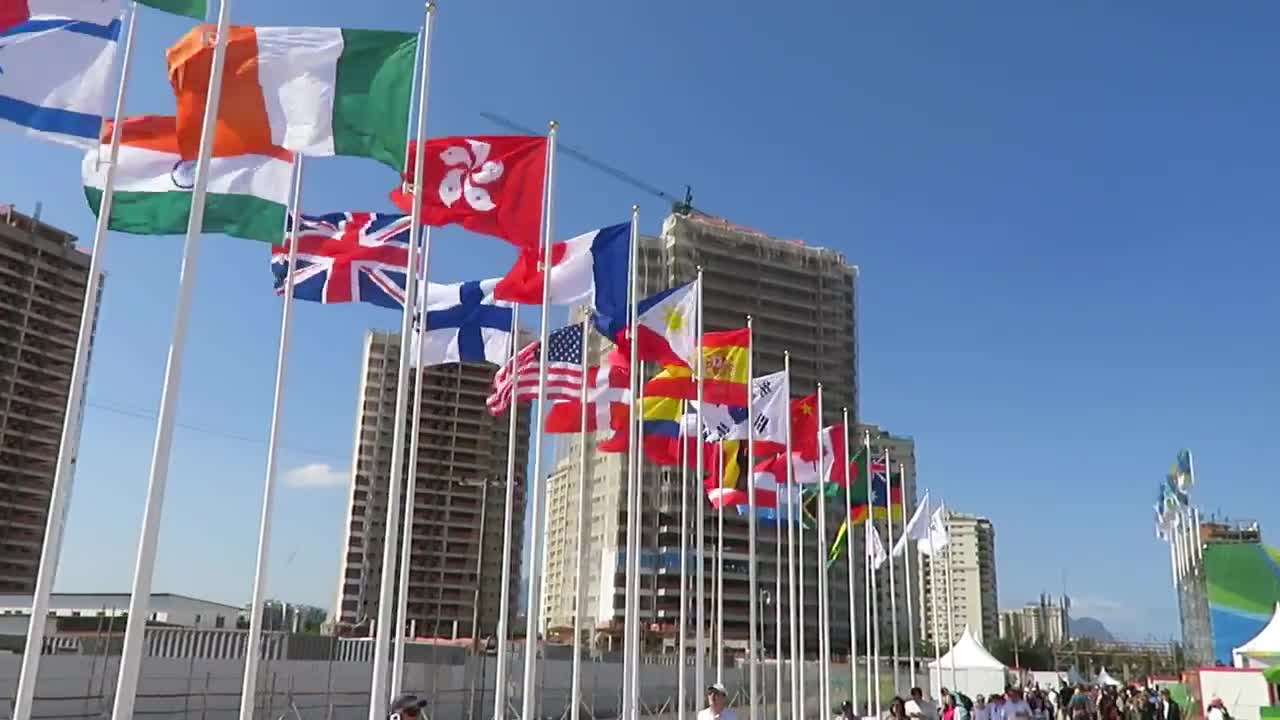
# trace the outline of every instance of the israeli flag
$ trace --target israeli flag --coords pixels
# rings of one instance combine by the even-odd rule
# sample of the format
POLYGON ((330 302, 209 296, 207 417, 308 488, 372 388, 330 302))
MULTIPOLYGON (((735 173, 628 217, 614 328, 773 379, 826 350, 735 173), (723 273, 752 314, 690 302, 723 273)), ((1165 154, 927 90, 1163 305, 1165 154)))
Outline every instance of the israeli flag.
POLYGON ((0 5, 0 129, 16 130, 42 139, 98 149, 103 117, 110 88, 114 86, 112 72, 121 25, 119 0, 1 0, 0 5))
POLYGON ((495 301, 492 295, 498 279, 449 284, 430 283, 421 299, 420 307, 425 307, 425 333, 415 324, 412 353, 415 365, 420 361, 423 366, 463 362, 488 362, 495 365, 505 364, 510 357, 511 343, 512 303, 495 301))

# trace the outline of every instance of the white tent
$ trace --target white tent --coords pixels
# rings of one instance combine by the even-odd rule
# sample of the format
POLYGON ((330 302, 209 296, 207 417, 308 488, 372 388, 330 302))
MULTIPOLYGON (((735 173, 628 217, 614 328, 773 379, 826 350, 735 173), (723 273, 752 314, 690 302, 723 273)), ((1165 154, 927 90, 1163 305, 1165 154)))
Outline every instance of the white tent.
POLYGON ((962 635, 952 648, 940 659, 929 663, 932 698, 938 698, 942 687, 958 690, 972 698, 978 694, 987 695, 1003 693, 1006 685, 1006 666, 988 652, 966 627, 962 635))
POLYGON ((1233 665, 1238 668, 1267 668, 1280 663, 1280 603, 1278 603, 1271 619, 1261 631, 1249 641, 1233 650, 1233 665))
POLYGON ((1098 687, 1104 687, 1108 686, 1113 687, 1118 687, 1123 684, 1111 676, 1103 666, 1094 683, 1098 687))

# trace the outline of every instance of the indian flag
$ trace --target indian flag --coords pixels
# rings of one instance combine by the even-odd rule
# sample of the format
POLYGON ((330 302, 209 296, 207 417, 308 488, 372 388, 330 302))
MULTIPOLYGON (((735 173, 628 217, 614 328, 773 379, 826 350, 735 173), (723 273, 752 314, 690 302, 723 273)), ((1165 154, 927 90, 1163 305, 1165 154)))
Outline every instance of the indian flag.
POLYGON ((141 4, 168 12, 193 18, 199 20, 205 20, 207 13, 207 0, 137 0, 141 4))
MULTIPOLYGON (((122 128, 118 167, 109 229, 139 235, 186 234, 191 203, 195 161, 184 160, 178 149, 175 117, 144 116, 126 119, 122 128)), ((292 155, 278 148, 268 154, 215 156, 211 160, 203 231, 278 244, 282 236, 292 182, 292 155)), ((97 216, 108 171, 105 161, 112 124, 107 123, 101 152, 96 149, 87 153, 82 166, 82 177, 88 204, 97 216)))
MULTIPOLYGON (((305 156, 341 155, 371 157, 399 170, 404 166, 408 120, 418 43, 415 33, 300 27, 235 27, 229 32, 224 81, 218 115, 217 153, 224 155, 246 154, 278 146, 305 156)), ((213 48, 206 28, 195 28, 167 52, 170 81, 177 97, 179 142, 185 154, 194 158, 201 134, 201 124, 208 95, 213 48)))

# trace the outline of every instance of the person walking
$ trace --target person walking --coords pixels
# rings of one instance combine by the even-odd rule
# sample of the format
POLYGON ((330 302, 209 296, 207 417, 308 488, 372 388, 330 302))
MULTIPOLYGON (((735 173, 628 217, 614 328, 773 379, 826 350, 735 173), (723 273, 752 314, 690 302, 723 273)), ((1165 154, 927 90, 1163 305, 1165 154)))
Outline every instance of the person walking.
POLYGON ((722 683, 713 683, 706 688, 707 707, 697 713, 697 720, 737 720, 736 712, 731 708, 727 707, 727 691, 722 683))
POLYGON ((1160 690, 1159 697, 1159 706, 1157 710, 1157 720, 1182 720, 1183 715, 1180 706, 1173 700, 1169 689, 1165 688, 1160 690))

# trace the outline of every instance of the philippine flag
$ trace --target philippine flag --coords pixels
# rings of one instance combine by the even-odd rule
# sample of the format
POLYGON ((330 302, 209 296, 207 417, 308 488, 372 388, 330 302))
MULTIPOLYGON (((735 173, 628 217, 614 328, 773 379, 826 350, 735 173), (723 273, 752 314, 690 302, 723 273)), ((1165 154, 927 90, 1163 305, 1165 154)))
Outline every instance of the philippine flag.
POLYGON ((0 128, 12 129, 47 140, 94 148, 98 146, 120 27, 119 0, 3 0, 0 4, 0 128))
POLYGON ((549 284, 548 299, 550 304, 559 305, 578 303, 594 297, 594 324, 600 332, 612 340, 626 325, 628 303, 627 292, 631 229, 630 222, 589 232, 551 246, 551 260, 549 273, 541 261, 541 252, 522 252, 514 267, 495 287, 495 299, 529 305, 542 304, 544 282, 549 284))

